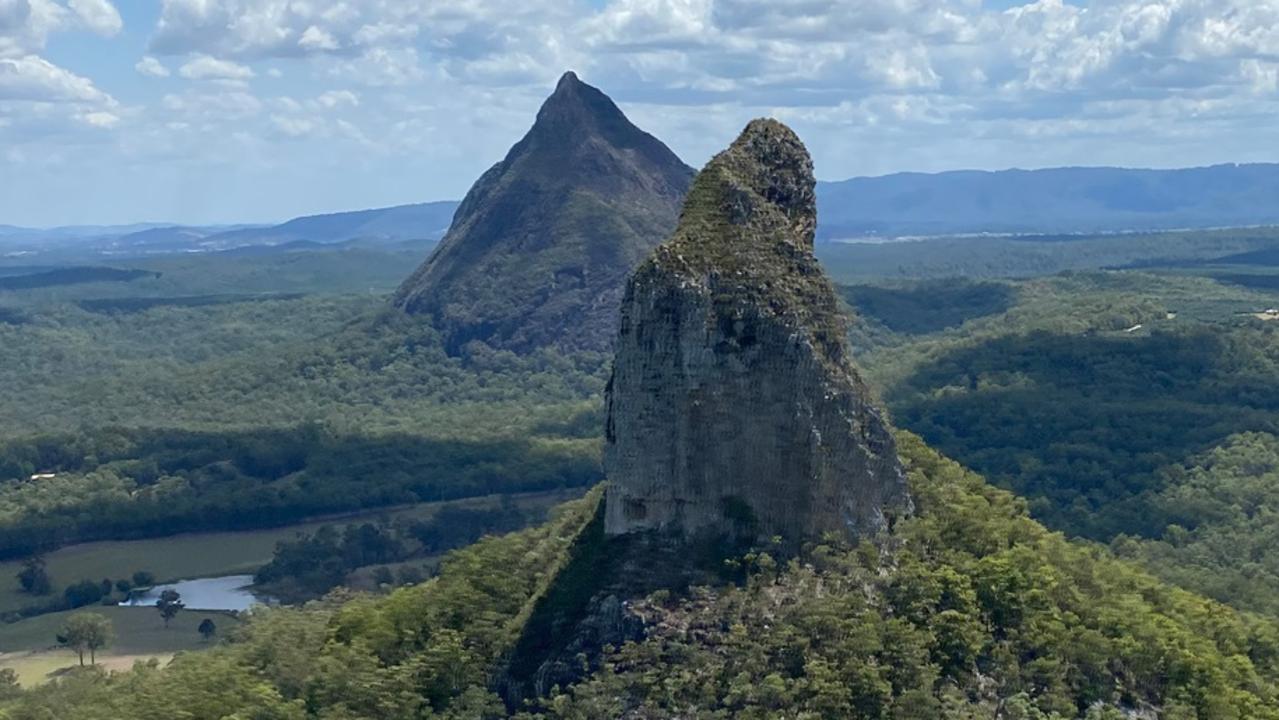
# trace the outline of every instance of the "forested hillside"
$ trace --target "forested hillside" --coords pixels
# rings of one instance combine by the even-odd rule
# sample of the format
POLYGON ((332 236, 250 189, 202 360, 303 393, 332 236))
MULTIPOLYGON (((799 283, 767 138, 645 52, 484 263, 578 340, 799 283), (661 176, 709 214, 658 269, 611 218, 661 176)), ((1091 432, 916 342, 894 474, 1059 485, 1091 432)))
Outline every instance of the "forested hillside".
POLYGON ((1279 337, 1262 312, 1276 301, 1264 294, 1186 274, 1111 273, 1054 277, 1017 283, 941 281, 848 289, 846 296, 858 309, 857 337, 864 363, 888 403, 895 421, 996 483, 1025 497, 1034 515, 1056 530, 1110 542, 1126 556, 1145 558, 1161 576, 1240 607, 1274 612, 1278 557, 1264 518, 1271 500, 1268 448, 1279 425, 1279 397, 1273 392, 1279 337))
MULTIPOLYGON (((792 561, 775 559, 763 549, 738 559, 739 582, 651 596, 637 605, 653 622, 648 640, 613 651, 602 671, 530 709, 529 714, 563 718, 634 717, 773 717, 784 709, 816 716, 875 718, 1121 718, 1125 712, 1158 710, 1166 718, 1279 718, 1279 628, 1158 582, 1097 547, 1071 544, 1026 517, 1024 505, 904 434, 899 440, 919 513, 896 528, 886 555, 868 545, 846 547, 834 542, 812 545, 792 561)), ((183 655, 164 670, 146 667, 108 678, 89 670, 16 697, 5 704, 10 718, 75 717, 91 720, 123 717, 254 718, 498 718, 508 713, 489 688, 532 605, 566 560, 566 550, 594 513, 600 495, 588 496, 539 529, 487 541, 453 555, 438 578, 383 598, 257 613, 232 642, 206 653, 183 655)))

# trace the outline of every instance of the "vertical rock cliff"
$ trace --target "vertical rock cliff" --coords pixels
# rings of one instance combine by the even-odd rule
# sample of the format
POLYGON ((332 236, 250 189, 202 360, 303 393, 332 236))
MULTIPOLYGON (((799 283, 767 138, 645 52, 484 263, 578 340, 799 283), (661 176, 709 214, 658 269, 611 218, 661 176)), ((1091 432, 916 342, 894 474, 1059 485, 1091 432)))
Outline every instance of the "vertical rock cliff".
POLYGON ((628 274, 672 231, 693 174, 663 143, 633 125, 608 97, 570 72, 563 76, 526 136, 476 182, 458 209, 448 233, 430 258, 401 286, 392 302, 408 313, 430 316, 454 351, 473 339, 519 352, 550 346, 568 350, 607 351, 616 337, 618 307, 628 274))
POLYGON ((625 290, 612 380, 609 385, 605 459, 608 482, 604 531, 611 536, 658 529, 690 537, 706 534, 751 538, 779 535, 792 540, 832 531, 852 535, 876 532, 909 506, 904 477, 890 433, 851 360, 844 319, 834 293, 812 253, 816 216, 812 160, 792 130, 774 120, 755 120, 730 147, 711 160, 694 181, 674 235, 639 267, 625 290))

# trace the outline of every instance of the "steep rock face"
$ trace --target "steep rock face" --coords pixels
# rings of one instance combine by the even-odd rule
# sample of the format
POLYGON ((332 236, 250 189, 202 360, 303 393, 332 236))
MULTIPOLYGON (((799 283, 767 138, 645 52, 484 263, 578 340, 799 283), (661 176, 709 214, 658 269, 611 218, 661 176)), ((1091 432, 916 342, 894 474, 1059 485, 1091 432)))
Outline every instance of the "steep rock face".
POLYGON ((660 141, 631 124, 607 95, 567 72, 540 111, 530 132, 476 182, 458 209, 451 228, 435 252, 399 289, 393 303, 411 314, 430 314, 454 350, 472 339, 519 352, 551 345, 570 350, 608 350, 616 336, 617 311, 627 276, 675 226, 680 206, 694 173, 660 141))
POLYGON ((695 179, 674 236, 639 267, 625 291, 613 376, 608 390, 606 531, 610 536, 660 529, 690 537, 702 534, 799 539, 830 531, 854 535, 879 531, 910 504, 894 441, 851 361, 844 320, 833 290, 812 254, 816 214, 811 158, 792 130, 774 120, 753 121, 729 149, 715 157, 695 179))

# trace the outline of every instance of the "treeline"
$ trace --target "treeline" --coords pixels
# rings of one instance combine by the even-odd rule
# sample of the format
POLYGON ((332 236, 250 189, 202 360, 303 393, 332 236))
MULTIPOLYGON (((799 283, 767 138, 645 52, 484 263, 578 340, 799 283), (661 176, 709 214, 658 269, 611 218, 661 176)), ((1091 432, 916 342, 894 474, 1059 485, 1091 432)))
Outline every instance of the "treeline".
POLYGON ((303 294, 278 294, 256 295, 232 294, 204 295, 168 297, 139 297, 103 298, 79 300, 75 303, 80 308, 89 312, 106 314, 119 313, 137 313, 164 307, 193 308, 251 302, 297 300, 303 298, 303 294))
MULTIPOLYGON (((366 523, 342 527, 327 525, 310 534, 277 544, 272 560, 255 573, 254 582, 270 595, 286 602, 294 603, 318 597, 343 584, 351 571, 380 564, 373 576, 381 584, 393 584, 394 577, 387 564, 434 555, 474 543, 486 535, 515 531, 542 517, 541 513, 525 513, 509 495, 503 496, 497 507, 448 506, 441 508, 428 519, 403 520, 391 523, 366 523)), ((407 574, 401 569, 400 582, 415 580, 416 568, 407 574)))
POLYGON ((1279 363, 1279 330, 1259 323, 1240 326, 1189 325, 1141 334, 1060 334, 1040 331, 998 337, 958 347, 923 364, 886 394, 895 419, 947 454, 989 477, 992 481, 1030 499, 1034 512, 1052 527, 1104 541, 1120 533, 1155 537, 1174 519, 1151 500, 1169 481, 1160 468, 1185 461, 1234 433, 1250 431, 1279 432, 1279 386, 1274 381, 1279 363))
POLYGON ((1183 464, 1172 465, 1160 470, 1163 488, 1150 501, 1151 512, 1167 519, 1167 526, 1151 539, 1120 535, 1110 545, 1121 556, 1139 560, 1164 579, 1235 606, 1279 617, 1279 437, 1262 433, 1242 433, 1183 464))
POLYGON ((433 439, 404 433, 357 436, 333 433, 321 425, 311 424, 293 428, 221 433, 141 430, 116 430, 8 442, 0 448, 0 498, 0 557, 20 557, 78 541, 154 537, 200 530, 232 530, 283 525, 320 514, 400 504, 584 486, 601 480, 597 441, 545 438, 474 440, 433 439))
POLYGON ((138 269, 122 269, 107 267, 95 267, 86 266, 62 268, 23 275, 0 276, 0 291, 14 291, 79 284, 110 282, 130 282, 147 277, 158 278, 160 273, 138 269))
POLYGON ((980 236, 938 237, 886 242, 829 242, 816 244, 816 254, 834 280, 845 283, 961 277, 980 278, 1039 277, 1067 271, 1088 271, 1120 267, 1162 267, 1181 262, 1206 261, 1279 246, 1279 230, 1272 228, 1242 228, 1234 229, 1062 236, 980 236))
MULTIPOLYGON (((1273 380, 1279 370, 1279 336, 1275 326, 1245 314, 1273 305, 1275 299, 1198 277, 1125 272, 1067 275, 1013 283, 1016 301, 1006 312, 967 319, 967 325, 913 335, 889 330, 883 304, 859 308, 856 330, 863 367, 888 403, 895 423, 917 432, 961 462, 1025 497, 1035 516, 1056 530, 1109 542, 1124 557, 1138 559, 1163 578, 1241 608, 1279 615, 1279 539, 1270 523, 1271 441, 1279 420, 1279 396, 1273 380)), ((931 312, 965 294, 972 282, 956 280, 948 290, 932 282, 895 284, 886 290, 906 315, 931 312)), ((956 313, 977 307, 958 301, 956 313)))
POLYGON ((525 432, 540 422, 565 418, 597 399, 607 376, 607 358, 598 354, 567 356, 548 350, 524 357, 472 344, 459 357, 447 354, 437 333, 421 320, 385 310, 381 298, 310 298, 189 307, 156 307, 144 312, 97 315, 62 306, 37 311, 30 323, 0 328, 0 436, 66 432, 108 426, 222 430, 295 425, 303 419, 364 432, 385 430, 457 437, 504 436, 525 432))

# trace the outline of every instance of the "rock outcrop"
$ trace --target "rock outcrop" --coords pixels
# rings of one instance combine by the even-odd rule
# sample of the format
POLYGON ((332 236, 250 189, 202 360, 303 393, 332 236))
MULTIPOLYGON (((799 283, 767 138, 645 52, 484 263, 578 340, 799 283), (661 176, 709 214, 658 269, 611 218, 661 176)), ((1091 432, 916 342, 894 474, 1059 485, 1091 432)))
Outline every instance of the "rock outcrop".
POLYGON ((477 181, 457 210, 451 228, 434 253, 399 289, 393 302, 408 313, 430 315, 453 351, 474 339, 519 353, 550 345, 568 350, 608 351, 616 337, 617 311, 628 274, 673 230, 693 172, 662 143, 633 125, 607 96, 570 73, 564 74, 527 135, 477 181))
POLYGON ((751 538, 779 536, 794 540, 832 531, 855 536, 879 531, 910 504, 893 439, 852 362, 846 323, 833 290, 812 253, 816 216, 812 163, 807 151, 792 130, 773 120, 755 120, 695 178, 675 234, 638 268, 625 290, 612 380, 608 388, 605 469, 609 480, 604 530, 612 536, 659 529, 689 538, 704 534, 751 538))

